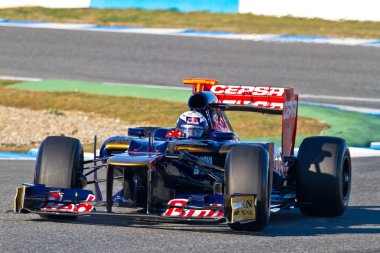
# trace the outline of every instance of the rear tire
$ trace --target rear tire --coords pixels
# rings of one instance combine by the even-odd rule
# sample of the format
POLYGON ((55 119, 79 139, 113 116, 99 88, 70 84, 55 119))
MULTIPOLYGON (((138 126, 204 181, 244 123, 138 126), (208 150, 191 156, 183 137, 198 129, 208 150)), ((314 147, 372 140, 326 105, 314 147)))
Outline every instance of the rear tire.
POLYGON ((36 163, 34 182, 36 184, 44 184, 49 187, 66 188, 80 188, 79 181, 79 175, 83 170, 83 149, 80 141, 74 138, 59 136, 49 136, 42 142, 40 146, 36 163))
POLYGON ((262 146, 236 146, 231 148, 227 156, 225 170, 225 191, 227 195, 238 194, 245 194, 256 195, 256 220, 251 222, 243 223, 237 222, 228 224, 233 230, 243 230, 258 231, 264 229, 269 222, 270 218, 270 205, 271 183, 271 172, 269 168, 269 154, 262 146))
POLYGON ((304 139, 299 149, 297 161, 297 200, 301 212, 306 215, 313 216, 323 216, 328 217, 342 215, 345 211, 348 205, 350 195, 351 181, 351 162, 349 150, 344 139, 333 137, 319 137, 311 137, 304 139))

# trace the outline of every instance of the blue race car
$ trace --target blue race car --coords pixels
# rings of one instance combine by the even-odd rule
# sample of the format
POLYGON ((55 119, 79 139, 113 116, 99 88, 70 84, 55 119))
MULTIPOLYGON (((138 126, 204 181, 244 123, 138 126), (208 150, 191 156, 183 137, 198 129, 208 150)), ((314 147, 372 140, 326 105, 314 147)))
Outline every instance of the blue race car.
POLYGON ((339 216, 343 214, 349 202, 351 179, 351 163, 350 154, 345 141, 339 138, 318 136, 304 139, 296 157, 294 151, 297 123, 298 96, 292 88, 245 86, 219 84, 216 80, 198 79, 185 79, 184 84, 193 85, 193 92, 188 101, 189 110, 180 115, 176 126, 167 128, 145 127, 128 129, 128 136, 113 136, 104 142, 98 155, 94 151, 94 159, 84 161, 83 149, 79 140, 70 137, 54 136, 47 137, 40 146, 36 163, 34 184, 25 184, 17 189, 13 211, 23 213, 35 213, 48 218, 75 218, 82 215, 123 217, 140 220, 180 222, 225 222, 234 230, 262 230, 269 222, 271 212, 291 207, 298 207, 303 214, 314 216, 339 216), (280 115, 282 119, 282 145, 279 149, 271 142, 242 142, 234 132, 224 111, 247 111, 280 115), (106 178, 98 179, 99 170, 105 171, 106 178), (115 182, 121 181, 121 189, 114 189, 115 182), (101 182, 105 182, 105 189, 100 189, 101 182), (86 188, 93 184, 92 190, 86 188))

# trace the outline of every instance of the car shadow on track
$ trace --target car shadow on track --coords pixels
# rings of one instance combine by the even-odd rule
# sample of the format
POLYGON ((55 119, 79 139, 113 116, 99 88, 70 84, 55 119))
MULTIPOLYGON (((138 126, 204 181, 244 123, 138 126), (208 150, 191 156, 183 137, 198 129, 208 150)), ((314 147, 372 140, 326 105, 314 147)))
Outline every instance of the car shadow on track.
POLYGON ((310 217, 303 215, 297 210, 289 210, 272 216, 271 222, 265 231, 267 236, 310 236, 317 235, 340 234, 373 234, 380 233, 380 206, 349 206, 344 215, 340 217, 310 217))
POLYGON ((73 223, 83 225, 113 226, 124 227, 132 227, 138 229, 145 229, 170 230, 179 231, 229 234, 244 235, 250 235, 270 237, 287 236, 308 236, 332 234, 373 234, 380 233, 380 206, 350 206, 342 217, 323 218, 319 217, 308 217, 303 215, 296 209, 285 210, 278 213, 272 214, 271 221, 264 231, 256 232, 245 232, 233 231, 225 224, 200 224, 164 223, 140 221, 136 221, 127 219, 110 217, 80 217, 75 220, 61 220, 31 219, 36 222, 46 222, 73 223))

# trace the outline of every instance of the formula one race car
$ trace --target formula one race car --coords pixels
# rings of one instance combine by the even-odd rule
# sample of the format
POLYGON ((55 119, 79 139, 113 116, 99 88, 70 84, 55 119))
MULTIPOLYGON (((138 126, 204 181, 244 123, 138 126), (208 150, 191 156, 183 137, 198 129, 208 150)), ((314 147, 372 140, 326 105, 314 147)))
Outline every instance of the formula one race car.
POLYGON ((185 79, 184 84, 193 85, 193 92, 188 101, 189 111, 182 114, 174 128, 158 128, 152 127, 130 128, 127 136, 115 136, 106 140, 93 160, 84 160, 82 145, 78 139, 56 136, 47 137, 40 146, 36 163, 34 182, 17 189, 13 211, 23 213, 35 213, 48 218, 75 218, 82 215, 123 217, 133 219, 166 222, 225 222, 234 230, 262 230, 269 222, 271 212, 291 207, 298 207, 303 214, 314 216, 339 216, 343 214, 349 202, 351 179, 351 158, 345 139, 318 136, 304 139, 296 157, 294 153, 297 121, 298 95, 290 88, 220 85, 216 80, 194 79, 185 79), (267 114, 276 114, 282 116, 282 145, 280 149, 270 142, 242 142, 234 132, 224 111, 249 111, 267 114), (98 179, 98 173, 103 168, 106 179, 98 179), (106 182, 106 189, 100 190, 100 182, 106 182), (93 190, 83 189, 90 184, 94 185, 93 190), (119 189, 114 190, 114 185, 120 185, 119 189), (102 191, 107 199, 103 201, 102 191))

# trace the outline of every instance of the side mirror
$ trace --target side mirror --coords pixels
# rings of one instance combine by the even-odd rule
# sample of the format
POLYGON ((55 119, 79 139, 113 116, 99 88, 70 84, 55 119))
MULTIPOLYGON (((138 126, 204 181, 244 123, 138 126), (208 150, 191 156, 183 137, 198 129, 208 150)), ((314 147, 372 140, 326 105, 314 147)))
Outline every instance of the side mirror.
POLYGON ((212 139, 219 140, 230 140, 234 139, 235 136, 233 132, 221 132, 217 131, 212 134, 212 139))
POLYGON ((136 136, 141 138, 141 137, 145 136, 145 129, 143 128, 129 128, 128 131, 128 136, 136 136))

